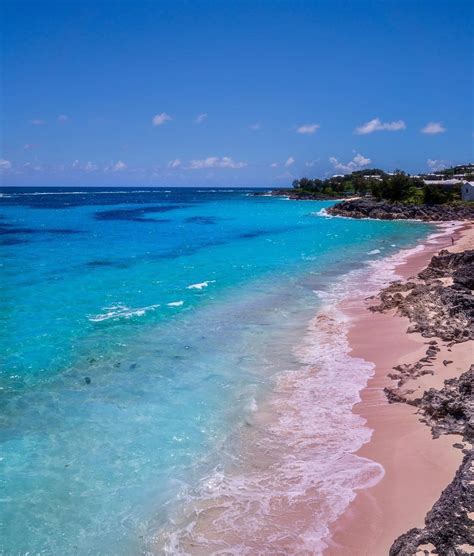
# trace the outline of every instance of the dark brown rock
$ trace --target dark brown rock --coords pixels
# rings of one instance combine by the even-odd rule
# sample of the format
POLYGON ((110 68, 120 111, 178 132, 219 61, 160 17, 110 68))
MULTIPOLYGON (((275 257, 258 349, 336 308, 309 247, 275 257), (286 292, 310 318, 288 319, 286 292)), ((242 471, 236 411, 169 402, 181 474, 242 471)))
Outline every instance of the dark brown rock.
POLYGON ((444 205, 406 205, 395 203, 389 203, 368 198, 343 201, 326 210, 329 214, 354 218, 373 218, 389 220, 410 219, 414 219, 426 221, 439 221, 470 220, 474 219, 474 204, 444 205))
POLYGON ((453 480, 448 487, 444 490, 439 499, 428 513, 425 519, 425 527, 421 529, 415 527, 399 537, 393 544, 389 552, 389 556, 413 556, 419 552, 421 546, 430 543, 435 547, 437 553, 441 556, 467 556, 472 553, 472 547, 474 547, 474 523, 469 516, 474 510, 474 490, 472 486, 474 479, 474 455, 471 450, 465 457, 453 480), (462 546, 470 546, 469 551, 464 550, 462 546))

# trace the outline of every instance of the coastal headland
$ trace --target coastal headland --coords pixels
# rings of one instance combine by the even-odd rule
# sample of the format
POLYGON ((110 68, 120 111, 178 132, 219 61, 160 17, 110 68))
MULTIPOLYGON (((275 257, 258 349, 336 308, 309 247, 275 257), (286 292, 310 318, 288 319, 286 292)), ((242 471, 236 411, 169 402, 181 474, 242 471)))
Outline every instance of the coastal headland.
POLYGON ((328 214, 335 216, 344 216, 352 218, 372 218, 386 220, 419 220, 432 222, 470 220, 474 219, 474 203, 456 204, 438 204, 410 205, 399 203, 391 203, 384 201, 378 201, 368 198, 353 198, 338 203, 327 210, 328 214))

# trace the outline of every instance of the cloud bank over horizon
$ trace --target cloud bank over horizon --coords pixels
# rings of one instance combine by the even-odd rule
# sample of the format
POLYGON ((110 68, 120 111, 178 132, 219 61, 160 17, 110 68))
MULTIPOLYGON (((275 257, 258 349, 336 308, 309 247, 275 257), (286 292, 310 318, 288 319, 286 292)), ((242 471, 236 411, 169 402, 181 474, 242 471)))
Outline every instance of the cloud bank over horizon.
POLYGON ((390 171, 400 167, 412 173, 428 170, 436 162, 459 164, 472 159, 472 82, 467 68, 471 63, 470 5, 466 0, 461 0, 456 11, 448 1, 405 5, 363 2, 338 6, 331 2, 294 4, 289 2, 228 5, 222 2, 218 11, 208 0, 185 8, 175 2, 116 4, 112 12, 110 3, 76 4, 46 0, 29 4, 27 21, 20 2, 5 3, 4 14, 9 23, 4 29, 2 139, 0 146, 1 185, 137 185, 190 186, 194 185, 267 186, 307 174, 320 177, 370 165, 390 171), (441 21, 443 32, 442 66, 451 68, 448 76, 438 79, 441 53, 433 49, 433 36, 438 36, 441 21), (377 24, 390 18, 391 27, 377 24), (416 57, 412 48, 416 36, 416 57), (357 63, 347 64, 348 56, 357 63), (245 38, 238 30, 246 29, 245 38))

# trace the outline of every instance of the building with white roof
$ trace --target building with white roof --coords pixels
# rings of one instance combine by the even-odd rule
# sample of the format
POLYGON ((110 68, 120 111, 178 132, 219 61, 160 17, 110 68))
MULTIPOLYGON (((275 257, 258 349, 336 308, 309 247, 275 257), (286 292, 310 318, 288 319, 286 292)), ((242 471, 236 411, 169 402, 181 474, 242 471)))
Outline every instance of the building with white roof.
POLYGON ((474 182, 465 181, 462 186, 461 189, 461 197, 463 201, 474 201, 474 182))
POLYGON ((458 179, 437 180, 425 180, 427 179, 423 180, 426 185, 431 185, 450 186, 459 185, 463 183, 463 181, 458 179))

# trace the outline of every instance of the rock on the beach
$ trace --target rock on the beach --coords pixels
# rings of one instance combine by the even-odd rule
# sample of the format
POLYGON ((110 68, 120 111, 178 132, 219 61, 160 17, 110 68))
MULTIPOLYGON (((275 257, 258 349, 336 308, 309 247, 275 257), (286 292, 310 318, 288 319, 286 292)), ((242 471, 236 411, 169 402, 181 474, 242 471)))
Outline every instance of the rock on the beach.
POLYGON ((385 312, 395 308, 400 315, 410 318, 409 332, 420 332, 425 338, 437 337, 450 342, 461 342, 474 339, 474 297, 471 292, 474 287, 474 250, 467 250, 462 253, 451 253, 443 249, 438 255, 433 256, 428 267, 418 274, 416 281, 412 280, 405 282, 395 281, 379 293, 380 305, 370 307, 372 311, 385 312), (452 279, 451 285, 442 281, 447 278, 452 279))
POLYGON ((441 390, 431 389, 427 390, 417 404, 424 416, 424 421, 432 428, 433 436, 437 437, 441 434, 461 434, 466 442, 474 443, 474 364, 470 369, 458 377, 446 380, 441 390))
POLYGON ((422 553, 421 547, 429 543, 433 545, 436 553, 442 556, 468 556, 474 549, 474 522, 470 517, 474 511, 474 490, 472 486, 474 482, 474 455, 472 451, 465 456, 453 480, 426 516, 424 529, 414 528, 399 537, 393 544, 389 552, 389 556, 412 556, 422 553))
POLYGON ((439 221, 470 220, 474 219, 474 203, 454 205, 406 205, 363 198, 358 199, 343 201, 327 209, 328 214, 356 218, 372 218, 389 220, 410 219, 414 219, 426 221, 439 221))
MULTIPOLYGON (((436 356, 439 351, 436 340, 430 340, 424 357, 415 363, 399 365, 393 368, 390 378, 397 381, 397 387, 385 388, 385 393, 390 403, 407 403, 417 407, 422 420, 430 427, 435 438, 442 434, 455 434, 461 437, 466 444, 456 443, 465 453, 464 459, 453 480, 426 516, 424 528, 413 528, 395 540, 389 552, 389 556, 412 556, 426 553, 425 548, 430 547, 429 553, 435 553, 441 556, 466 556, 474 553, 474 522, 471 518, 474 514, 474 453, 472 447, 474 440, 474 365, 459 377, 448 379, 440 390, 431 388, 416 398, 412 397, 413 390, 403 390, 405 383, 433 370, 426 370, 427 365, 437 365, 436 356)), ((439 338, 452 344, 474 339, 474 250, 468 250, 461 253, 452 253, 444 250, 432 258, 430 264, 416 278, 406 282, 396 281, 379 293, 380 305, 371 307, 372 311, 384 312, 393 309, 410 319, 409 332, 420 332, 424 337, 439 338)), ((441 362, 445 366, 453 362, 446 359, 441 362)))

